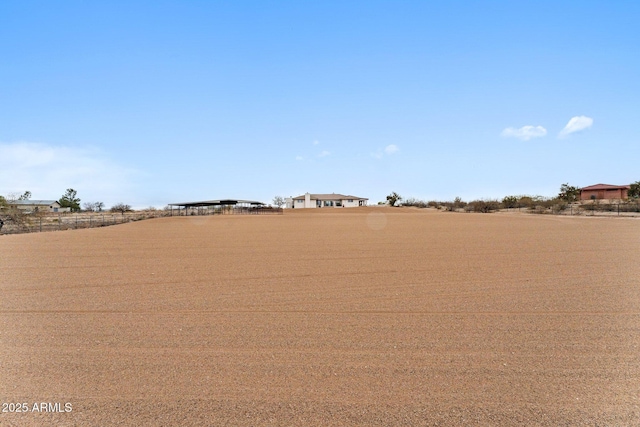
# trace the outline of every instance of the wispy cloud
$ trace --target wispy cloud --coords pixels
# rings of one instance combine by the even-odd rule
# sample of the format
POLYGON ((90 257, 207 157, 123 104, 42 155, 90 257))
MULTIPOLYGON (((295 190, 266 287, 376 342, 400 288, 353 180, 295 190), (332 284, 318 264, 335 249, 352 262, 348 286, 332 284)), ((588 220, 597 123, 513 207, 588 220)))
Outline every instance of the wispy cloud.
POLYGON ((525 141, 535 138, 543 137, 547 134, 547 130, 541 126, 536 126, 528 125, 520 128, 514 128, 512 127, 506 128, 502 131, 501 136, 508 138, 513 137, 525 141))
POLYGON ((0 143, 0 157, 2 164, 0 171, 0 194, 31 192, 34 199, 58 199, 69 188, 74 188, 83 202, 88 201, 102 201, 109 205, 128 197, 133 179, 140 172, 125 168, 110 160, 106 154, 97 149, 68 147, 26 142, 0 143))
POLYGON ((295 160, 300 161, 304 160, 304 157, 303 156, 299 156, 299 155, 295 157, 295 160))
POLYGON ((399 149, 396 145, 392 144, 390 145, 389 145, 384 148, 384 152, 389 155, 393 154, 399 151, 399 149))
POLYGON ((324 150, 318 154, 318 157, 326 157, 332 154, 330 153, 332 152, 326 151, 328 150, 324 150))
POLYGON ((391 145, 387 145, 384 149, 379 149, 374 152, 370 153, 370 154, 373 158, 380 159, 384 157, 384 155, 392 155, 399 151, 400 150, 398 146, 394 144, 389 144, 391 145))
POLYGON ((314 142, 313 140, 313 145, 318 145, 321 143, 319 141, 315 140, 314 142))
POLYGON ((569 135, 573 133, 578 132, 590 128, 593 124, 593 119, 589 117, 585 116, 573 116, 569 121, 562 131, 558 135, 559 138, 564 138, 569 135))

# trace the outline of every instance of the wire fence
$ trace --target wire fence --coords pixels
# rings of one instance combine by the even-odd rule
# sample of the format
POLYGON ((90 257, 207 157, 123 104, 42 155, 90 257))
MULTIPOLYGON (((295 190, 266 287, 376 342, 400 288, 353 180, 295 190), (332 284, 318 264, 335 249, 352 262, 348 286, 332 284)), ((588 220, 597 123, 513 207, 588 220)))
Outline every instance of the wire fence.
POLYGON ((612 217, 640 217, 640 201, 635 202, 619 203, 583 203, 561 204, 556 204, 549 206, 543 206, 539 205, 535 206, 517 208, 521 211, 536 214, 549 214, 575 216, 589 216, 612 217))
POLYGON ((230 208, 219 209, 199 208, 137 211, 121 213, 105 212, 55 213, 24 214, 15 212, 10 215, 2 215, 4 224, 0 229, 0 234, 16 234, 93 228, 109 226, 131 222, 156 218, 176 216, 229 215, 264 215, 283 214, 283 208, 250 208, 246 207, 230 208))

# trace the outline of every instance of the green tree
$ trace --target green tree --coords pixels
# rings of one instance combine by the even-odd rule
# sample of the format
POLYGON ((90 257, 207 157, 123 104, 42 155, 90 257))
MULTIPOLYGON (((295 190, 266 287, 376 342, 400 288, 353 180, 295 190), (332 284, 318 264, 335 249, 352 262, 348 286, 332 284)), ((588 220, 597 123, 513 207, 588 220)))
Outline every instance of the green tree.
POLYGON ((58 201, 62 208, 69 208, 73 211, 80 211, 80 201, 81 199, 77 197, 77 191, 71 188, 69 188, 62 197, 58 201))
POLYGON ((560 192, 558 195, 558 198, 567 202, 574 202, 578 200, 580 196, 581 189, 579 187, 571 186, 567 183, 561 185, 560 192))
POLYGON ((390 206, 396 206, 396 202, 397 203, 402 200, 402 197, 398 194, 396 192, 392 192, 391 194, 386 197, 386 199, 390 206))
POLYGON ((515 208, 518 204, 518 197, 516 196, 505 196, 502 201, 502 205, 506 208, 515 208))
POLYGON ((630 184, 630 188, 628 191, 628 196, 629 198, 633 198, 635 199, 640 198, 640 181, 633 182, 635 183, 630 184))
POLYGON ((26 192, 17 199, 20 200, 29 200, 31 197, 32 193, 29 191, 24 191, 26 192))
POLYGON ((0 208, 3 208, 8 206, 5 197, 4 197, 0 195, 0 208))

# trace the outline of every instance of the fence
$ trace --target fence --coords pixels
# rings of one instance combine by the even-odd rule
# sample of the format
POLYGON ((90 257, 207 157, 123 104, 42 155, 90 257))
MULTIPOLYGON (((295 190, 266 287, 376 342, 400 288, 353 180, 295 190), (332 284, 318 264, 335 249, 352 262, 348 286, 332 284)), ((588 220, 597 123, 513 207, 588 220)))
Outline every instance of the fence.
POLYGON ((223 209, 191 208, 186 209, 142 211, 119 213, 106 212, 102 213, 75 213, 23 214, 19 213, 9 216, 3 215, 4 225, 0 230, 0 234, 13 234, 81 229, 109 226, 147 219, 175 216, 212 215, 258 215, 283 214, 283 208, 241 208, 223 209))
POLYGON ((520 211, 537 214, 549 214, 575 216, 590 216, 613 217, 640 217, 640 200, 635 202, 619 203, 590 203, 554 204, 550 206, 539 205, 527 207, 513 208, 520 211))
POLYGON ((283 214, 283 208, 263 207, 243 207, 230 205, 228 206, 189 207, 185 208, 170 209, 168 215, 171 216, 175 216, 208 215, 264 215, 283 214))

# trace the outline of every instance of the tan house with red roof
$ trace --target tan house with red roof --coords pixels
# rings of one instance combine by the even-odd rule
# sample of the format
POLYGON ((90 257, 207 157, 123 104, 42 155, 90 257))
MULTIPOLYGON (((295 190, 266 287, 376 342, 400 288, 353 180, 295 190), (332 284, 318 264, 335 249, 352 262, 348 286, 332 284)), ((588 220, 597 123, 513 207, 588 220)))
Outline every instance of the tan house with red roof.
POLYGON ((580 200, 619 200, 628 198, 628 191, 631 187, 628 185, 621 185, 598 184, 582 188, 580 194, 580 200))

